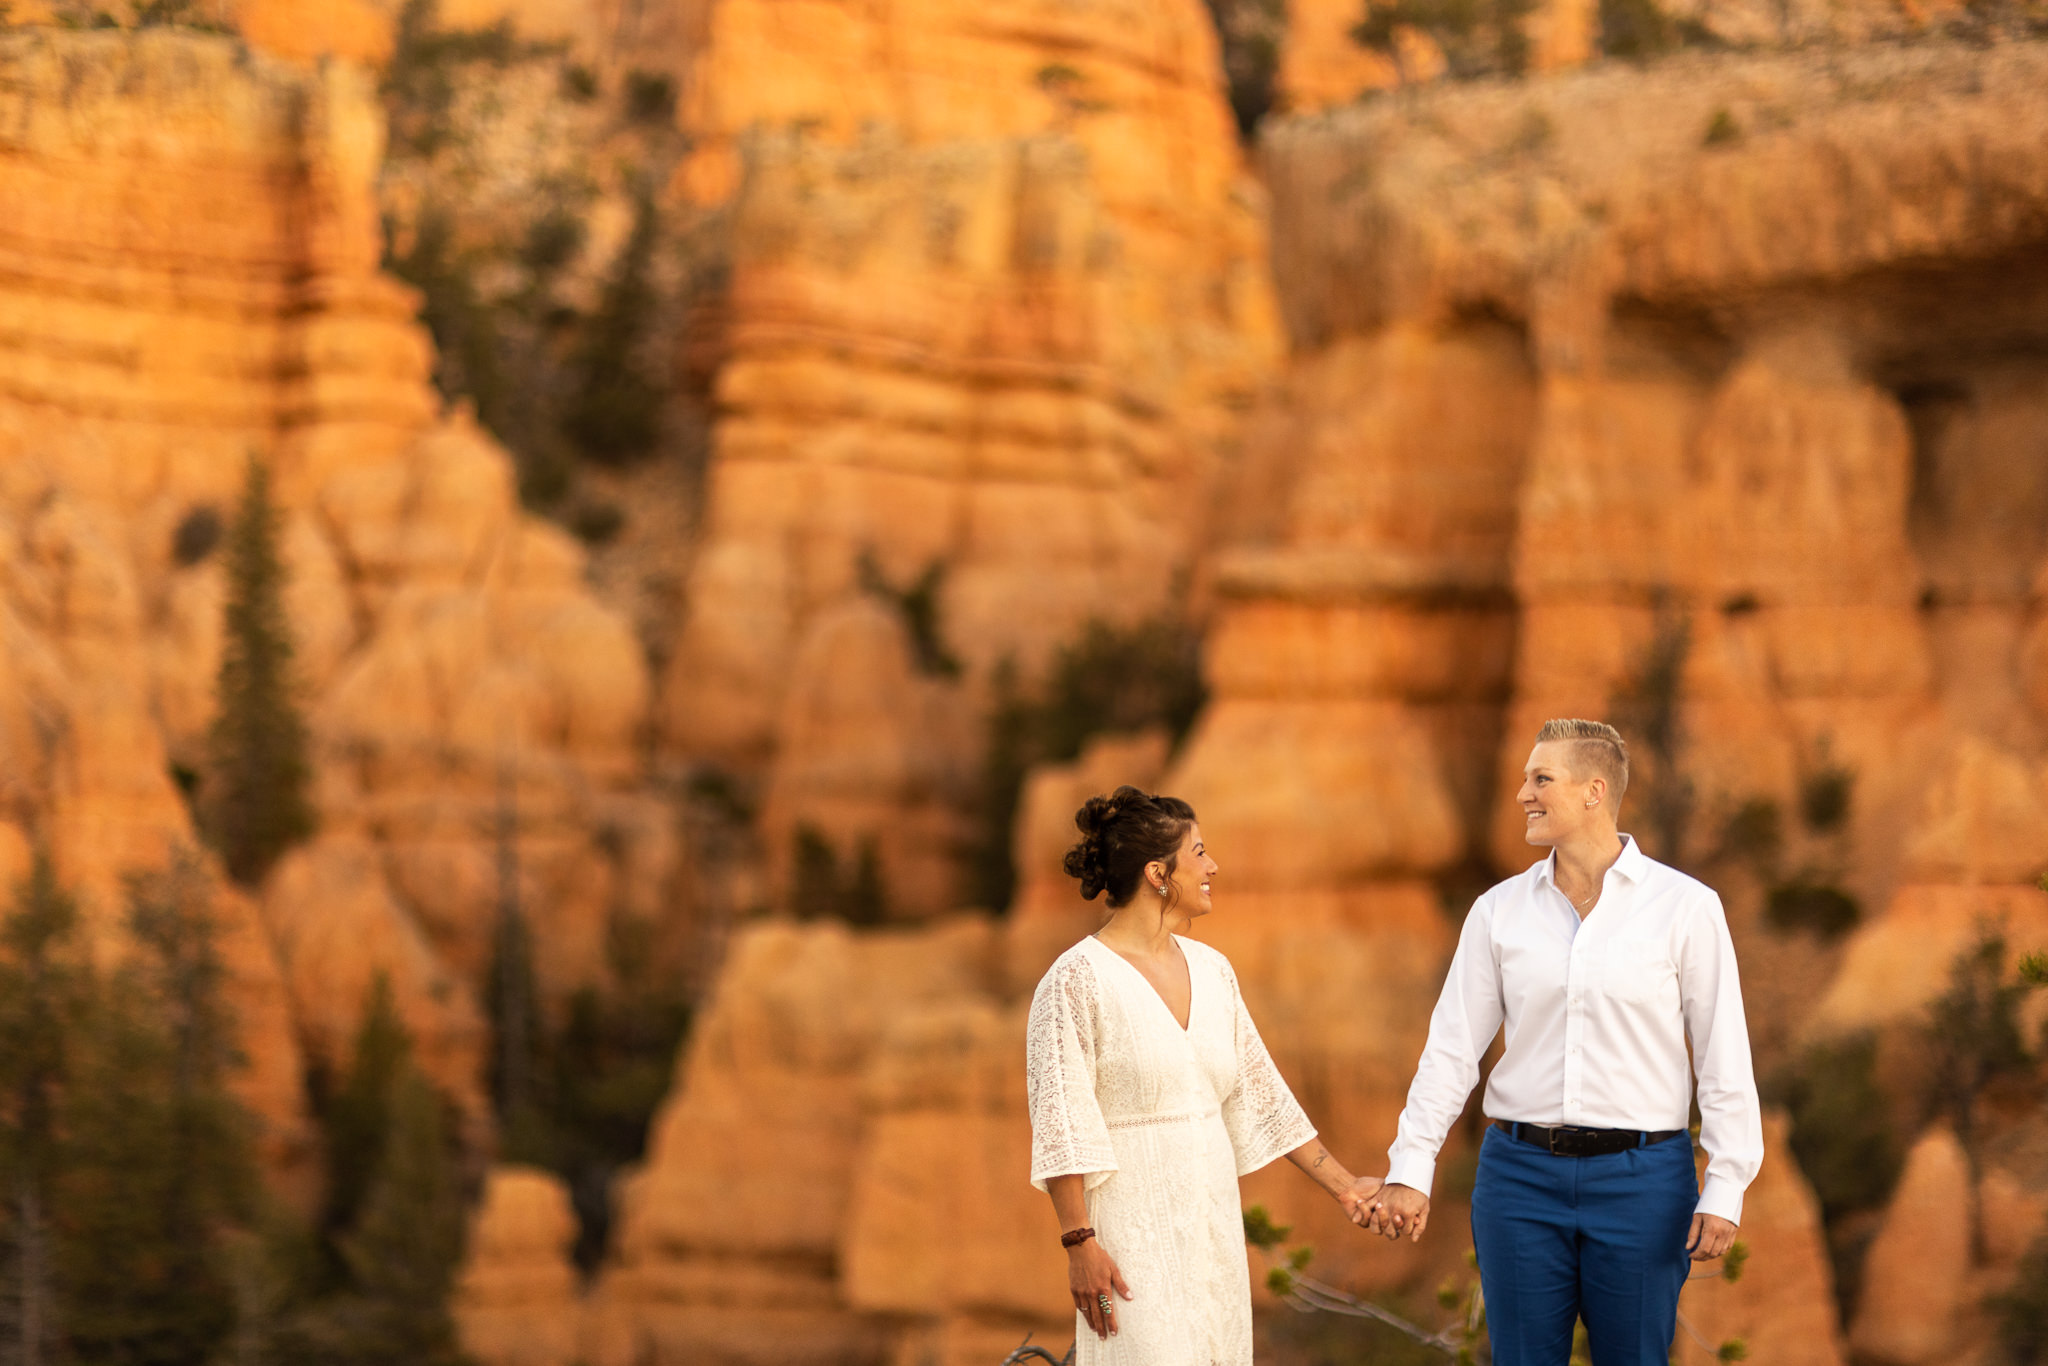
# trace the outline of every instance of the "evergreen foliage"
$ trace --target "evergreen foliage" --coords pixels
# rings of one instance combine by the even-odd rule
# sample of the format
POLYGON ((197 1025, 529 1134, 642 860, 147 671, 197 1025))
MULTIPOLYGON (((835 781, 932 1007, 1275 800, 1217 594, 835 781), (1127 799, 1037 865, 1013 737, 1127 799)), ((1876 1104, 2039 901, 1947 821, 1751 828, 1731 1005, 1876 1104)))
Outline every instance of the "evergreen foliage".
POLYGON ((1999 1348, 2009 1366, 2037 1366, 2048 1361, 2048 1234, 2038 1237, 2027 1250, 2010 1287, 1990 1299, 1988 1307, 1997 1315, 1999 1348))
POLYGON ((75 958, 71 940, 78 919, 75 904, 59 885, 47 854, 38 848, 29 876, 17 887, 11 911, 0 930, 6 956, 0 959, 0 1178, 6 1218, 0 1222, 0 1270, 6 1278, 0 1290, 7 1354, 21 1366, 38 1366, 56 1359, 61 1335, 53 1269, 51 1212, 55 1186, 63 1172, 57 1113, 71 1072, 90 993, 90 976, 75 958))
POLYGON ((621 912, 611 920, 607 944, 614 989, 581 988, 572 995, 558 1026, 551 1026, 533 985, 530 934, 523 931, 501 937, 493 986, 517 984, 528 1004, 519 1011, 507 1011, 503 996, 492 996, 491 1009, 497 1064, 493 1085, 503 1157, 553 1170, 567 1183, 580 1226, 573 1256, 585 1270, 595 1270, 609 1236, 611 1183, 621 1169, 643 1156, 648 1126, 673 1077, 674 1058, 690 1021, 687 1003, 658 964, 647 923, 621 912), (506 1085, 509 1060, 526 1074, 522 1086, 506 1085), (508 1046, 508 1035, 525 1037, 524 1045, 508 1046))
POLYGON ((1654 0, 1600 0, 1598 11, 1599 42, 1601 51, 1607 56, 1645 60, 1665 54, 1677 46, 1679 39, 1677 25, 1654 0))
POLYGON ((1451 77, 1465 79, 1491 75, 1519 76, 1527 70, 1530 46, 1523 26, 1535 0, 1395 0, 1390 4, 1375 3, 1367 7, 1363 20, 1350 31, 1354 40, 1394 58, 1398 66, 1400 55, 1395 33, 1405 26, 1429 35, 1442 52, 1451 77))
POLYGON ((218 545, 224 530, 218 509, 210 504, 201 504, 190 509, 181 519, 174 531, 172 549, 174 563, 181 567, 190 567, 206 559, 218 545))
POLYGON ((659 961, 651 924, 618 909, 608 923, 607 949, 614 989, 580 988, 570 999, 565 1018, 552 1019, 539 992, 533 958, 533 936, 520 899, 517 809, 508 780, 502 786, 497 820, 498 908, 491 967, 483 990, 493 1038, 489 1076, 502 1159, 548 1168, 566 1182, 580 1226, 573 1256, 585 1270, 595 1270, 609 1234, 612 1181, 622 1167, 642 1157, 648 1124, 671 1081, 674 1057, 688 1023, 688 1004, 659 961))
POLYGON ((1764 908, 1765 922, 1780 932, 1810 932, 1827 939, 1839 938, 1861 921, 1860 901, 1840 885, 1850 864, 1849 823, 1855 784, 1854 771, 1829 762, 1823 746, 1821 762, 1802 776, 1798 804, 1802 857, 1792 873, 1784 869, 1787 835, 1778 803, 1767 798, 1753 798, 1743 803, 1725 822, 1715 858, 1741 863, 1766 889, 1764 908))
POLYGON ((201 790, 203 829, 233 878, 245 886, 256 886, 278 857, 314 830, 307 732, 293 692, 291 639, 282 599, 284 575, 278 552, 278 515, 271 501, 267 469, 253 457, 248 464, 243 495, 229 534, 223 651, 217 682, 217 712, 209 737, 209 771, 201 790))
POLYGON ((1229 100, 1241 138, 1248 143, 1254 139, 1258 123, 1273 106, 1280 54, 1288 22, 1284 0, 1205 0, 1218 34, 1229 100))
POLYGON ((1175 744, 1186 734, 1206 697, 1200 671, 1200 637, 1194 626, 1175 617, 1161 616, 1125 628, 1094 620, 1057 652, 1041 686, 1030 693, 1020 687, 1013 668, 997 672, 982 778, 980 847, 973 856, 969 902, 996 910, 1007 907, 1016 882, 1010 840, 1025 777, 1031 765, 1075 759, 1091 736, 1163 727, 1175 744))
POLYGON ((61 1265, 74 1361, 160 1364, 170 1366, 207 1359, 233 1329, 234 1306, 221 1239, 253 1220, 259 1197, 249 1117, 228 1090, 228 1076, 239 1055, 227 1006, 210 877, 194 853, 180 849, 165 870, 128 879, 128 927, 139 952, 102 993, 88 1066, 76 1075, 69 1106, 73 1169, 64 1194, 69 1237, 61 1265))
POLYGON ((608 1239, 613 1180, 623 1168, 643 1158, 648 1127, 671 1082, 677 1053, 690 1021, 689 1007, 650 951, 651 927, 624 914, 614 917, 609 935, 614 987, 604 994, 586 986, 571 997, 561 1028, 548 1039, 543 1097, 554 1141, 552 1168, 568 1183, 580 1226, 574 1257, 585 1271, 595 1271, 608 1239))
POLYGON ((1676 613, 1661 613, 1651 638, 1640 655, 1630 677, 1609 702, 1615 723, 1630 743, 1632 762, 1629 802, 1640 812, 1654 843, 1653 856, 1672 865, 1685 866, 1687 840, 1694 814, 1696 790, 1684 767, 1681 693, 1684 665, 1690 651, 1690 624, 1676 613))
POLYGON ((814 826, 801 822, 793 832, 791 910, 798 920, 839 919, 856 926, 873 927, 887 921, 887 894, 876 842, 872 836, 859 840, 851 869, 842 874, 840 854, 829 839, 814 826))
POLYGON ((663 72, 635 69, 627 73, 623 89, 624 112, 629 120, 639 123, 664 123, 673 121, 676 111, 677 96, 673 79, 663 72))
POLYGON ((941 619, 941 599, 947 567, 943 560, 933 560, 912 584, 899 588, 889 581, 870 552, 863 551, 856 568, 863 590, 897 609, 910 636, 914 663, 922 674, 950 679, 960 677, 962 666, 945 644, 941 619))
POLYGON ((1951 964, 1949 988, 1929 1006, 1924 1033, 1933 1053, 1929 1074, 1928 1110, 1948 1120, 1966 1148, 1973 1149, 1977 1126, 1978 1097, 1994 1081, 2028 1076, 2034 1061, 2020 1027, 2019 1010, 2033 983, 2007 975, 2007 945, 2002 933, 1987 928, 1973 947, 1957 955, 1951 964))
POLYGON ((392 55, 383 72, 383 92, 390 115, 390 135, 394 146, 417 155, 431 154, 454 137, 449 118, 457 95, 455 75, 464 65, 483 64, 501 68, 558 50, 552 46, 519 40, 508 17, 477 29, 450 29, 441 25, 438 0, 406 0, 398 15, 392 55))
POLYGON ((235 1053, 232 1022, 224 1003, 210 880, 195 856, 181 851, 167 870, 129 880, 129 928, 138 952, 111 976, 95 972, 75 940, 77 916, 46 858, 39 855, 6 920, 0 978, 0 1157, 9 1209, 5 1223, 9 1356, 18 1361, 79 1366, 177 1366, 210 1360, 229 1342, 236 1314, 225 1246, 254 1217, 259 1193, 248 1118, 226 1088, 235 1053))
POLYGON ((634 225, 595 313, 590 317, 574 364, 574 387, 564 419, 564 431, 582 453, 598 463, 615 466, 631 465, 651 454, 660 438, 664 387, 646 350, 656 319, 657 297, 650 276, 660 229, 660 215, 652 194, 643 191, 637 204, 634 225))
POLYGON ((510 1160, 552 1166, 552 1144, 538 1094, 540 1058, 546 1046, 532 959, 531 935, 519 897, 515 812, 508 787, 501 799, 497 825, 498 901, 490 974, 483 993, 494 1042, 489 1073, 490 1090, 499 1125, 502 1152, 510 1160))
POLYGON ((384 1100, 389 1123, 355 1221, 329 1244, 339 1260, 339 1287, 302 1313, 290 1334, 298 1360, 329 1366, 377 1366, 398 1361, 413 1366, 461 1366, 465 1359, 458 1346, 448 1303, 463 1252, 465 1231, 464 1192, 445 1099, 409 1062, 399 1069, 384 1100))
POLYGON ((450 1104, 419 1071, 387 981, 380 974, 370 993, 347 1076, 322 1109, 330 1189, 314 1252, 302 1258, 299 1283, 285 1294, 298 1306, 285 1312, 270 1334, 280 1357, 316 1366, 375 1366, 402 1361, 411 1366, 463 1366, 447 1301, 464 1251, 466 1182, 450 1104))
POLYGON ((329 1240, 341 1237, 357 1219, 382 1158, 384 1138, 390 1127, 390 1098, 402 1073, 410 1066, 411 1039, 398 1015, 387 977, 380 973, 373 982, 352 1049, 350 1066, 341 1083, 320 1107, 327 1171, 326 1195, 318 1231, 329 1240))
POLYGON ((1903 1167, 1904 1150, 1879 1079, 1877 1040, 1868 1033, 1812 1046, 1794 1067, 1772 1081, 1771 1098, 1787 1107, 1792 1121, 1791 1148, 1800 1168, 1813 1185, 1825 1221, 1832 1223, 1857 1212, 1880 1208, 1888 1200, 1903 1167))

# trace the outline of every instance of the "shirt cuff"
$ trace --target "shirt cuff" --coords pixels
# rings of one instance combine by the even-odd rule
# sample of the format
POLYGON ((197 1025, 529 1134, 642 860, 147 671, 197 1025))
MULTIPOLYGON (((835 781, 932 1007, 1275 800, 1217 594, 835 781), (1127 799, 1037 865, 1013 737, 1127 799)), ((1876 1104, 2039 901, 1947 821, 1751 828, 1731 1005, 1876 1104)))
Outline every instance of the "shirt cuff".
POLYGON ((1436 1163, 1433 1157, 1417 1153, 1391 1150, 1389 1154, 1389 1169, 1386 1184, 1398 1184, 1417 1190, 1427 1197, 1431 1191, 1436 1163))
POLYGON ((1716 1215, 1740 1226, 1744 1195, 1743 1187, 1724 1177, 1711 1173, 1706 1178, 1695 1212, 1716 1215))

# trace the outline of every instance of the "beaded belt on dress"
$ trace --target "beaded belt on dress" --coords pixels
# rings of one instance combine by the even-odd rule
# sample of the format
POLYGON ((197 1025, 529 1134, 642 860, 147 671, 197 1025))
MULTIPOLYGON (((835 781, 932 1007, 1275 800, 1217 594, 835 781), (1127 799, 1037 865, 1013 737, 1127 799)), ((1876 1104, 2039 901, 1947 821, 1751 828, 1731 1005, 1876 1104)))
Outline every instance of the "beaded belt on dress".
POLYGON ((1158 1115, 1149 1115, 1105 1120, 1105 1127, 1111 1130, 1161 1125, 1165 1124, 1204 1121, 1220 1115, 1220 1109, 1214 1108, 1201 1112, 1186 1112, 1158 1115))

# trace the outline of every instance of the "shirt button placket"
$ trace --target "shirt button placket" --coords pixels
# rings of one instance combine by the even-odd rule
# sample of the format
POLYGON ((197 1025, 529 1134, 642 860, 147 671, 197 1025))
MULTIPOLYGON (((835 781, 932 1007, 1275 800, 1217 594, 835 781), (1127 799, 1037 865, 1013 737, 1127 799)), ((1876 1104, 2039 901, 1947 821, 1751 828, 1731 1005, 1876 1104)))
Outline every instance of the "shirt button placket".
POLYGON ((1564 1084, 1562 1097, 1563 1123, 1576 1124, 1580 1118, 1578 1109, 1581 1093, 1582 1041, 1584 1033, 1584 1004, 1588 936, 1582 923, 1571 944, 1566 987, 1566 1055, 1564 1059, 1564 1084))

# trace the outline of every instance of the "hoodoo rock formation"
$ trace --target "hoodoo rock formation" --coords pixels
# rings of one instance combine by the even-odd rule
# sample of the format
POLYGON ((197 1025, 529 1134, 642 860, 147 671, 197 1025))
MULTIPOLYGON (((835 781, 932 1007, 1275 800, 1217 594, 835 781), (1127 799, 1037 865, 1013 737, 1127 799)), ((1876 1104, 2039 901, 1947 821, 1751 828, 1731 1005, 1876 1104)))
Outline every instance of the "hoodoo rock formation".
POLYGON ((663 915, 672 828, 641 787, 636 736, 646 708, 647 668, 628 628, 588 593, 576 544, 518 511, 506 458, 460 414, 440 417, 410 293, 378 273, 380 239, 372 190, 383 139, 369 77, 344 65, 293 68, 211 35, 0 32, 0 198, 7 269, 0 284, 0 515, 5 525, 7 850, 42 838, 101 925, 117 924, 120 878, 195 838, 172 768, 201 774, 219 652, 223 572, 201 537, 177 534, 230 511, 251 458, 268 463, 281 506, 299 684, 315 734, 319 835, 278 867, 262 889, 260 922, 232 929, 245 1030, 266 1118, 284 1134, 301 1124, 300 1046, 333 1062, 343 1056, 373 979, 385 974, 435 1076, 477 1105, 483 1028, 475 994, 497 908, 514 885, 533 920, 543 989, 552 996, 604 977, 607 921, 663 915))
MULTIPOLYGON (((1195 802, 1223 870, 1211 938, 1231 953, 1274 1050, 1320 1125, 1362 1163, 1387 1140, 1456 921, 1477 878, 1531 857, 1503 815, 1535 721, 1552 714, 1614 714, 1639 738, 1631 823, 1653 851, 1709 871, 1724 886, 1746 963, 1761 1066, 1779 1067, 1828 1020, 1909 1021, 1932 990, 1898 999, 1884 984, 1903 950, 1893 918, 1939 917, 1939 944, 1966 948, 1979 915, 2006 907, 2017 943, 2033 931, 2035 819, 2022 815, 2043 756, 2032 649, 2042 545, 2033 508, 2043 439, 2034 331, 2048 280, 2038 49, 1929 46, 1805 55, 1698 58, 1438 92, 1269 128, 1264 147, 1290 365, 1246 425, 1195 580, 1213 605, 1205 660, 1212 701, 1157 782, 1195 802), (1767 908, 1787 886, 1871 910, 1843 950, 1767 908), (1782 840, 1754 849, 1738 841, 1743 811, 1767 810, 1782 840)), ((1020 1000, 1053 946, 1088 928, 1088 913, 1043 869, 1061 819, 1027 814, 1018 831, 1025 879, 985 985, 901 1011, 864 1062, 854 1201, 829 1258, 833 1309, 921 1318, 912 1339, 951 1361, 1059 1310, 1056 1275, 1041 1296, 1017 1293, 1030 1215, 998 1156, 1022 1166, 1021 1122, 1001 1085, 1020 1000), (941 1207, 951 1221, 953 1298, 935 1314, 913 1291, 928 1284, 919 1229, 941 1207), (931 1143, 943 1115, 958 1149, 931 1143)), ((1774 1120, 1773 1173, 1755 1188, 1747 1222, 1757 1279, 1688 1292, 1696 1332, 1744 1337, 1756 1359, 1839 1363, 1845 1353, 1817 1206, 1774 1120)), ((1325 1274, 1363 1286, 1422 1282, 1432 1271, 1351 1237, 1281 1174, 1247 1186, 1316 1245, 1325 1274)), ((703 1167, 678 1136, 652 1153, 645 1193, 703 1167)), ((1033 789, 1058 802, 1118 776, 1102 768, 1033 789)), ((784 575, 807 563, 803 551, 751 557, 749 573, 784 575)), ((673 1114, 720 1089, 683 1072, 673 1114)), ((1120 760, 1132 777, 1161 761, 1139 744, 1120 760)), ((739 977, 720 1009, 744 1017, 739 977)))
POLYGON ((960 835, 929 809, 962 808, 979 750, 973 730, 995 670, 1009 659, 1027 680, 1092 617, 1132 622, 1164 607, 1203 539, 1207 488, 1234 442, 1237 418, 1279 357, 1260 216, 1216 77, 1216 38, 1197 0, 869 8, 734 1, 716 6, 685 96, 684 117, 701 147, 682 171, 685 194, 730 202, 733 261, 703 530, 663 706, 669 750, 770 777, 767 849, 780 867, 797 826, 812 826, 847 858, 871 839, 898 915, 945 910, 959 881, 960 835), (862 677, 889 644, 844 617, 848 602, 923 582, 935 599, 944 638, 920 642, 905 667, 948 682, 931 704, 960 718, 913 724, 899 746, 848 719, 828 725, 806 701, 858 651, 862 677))
MULTIPOLYGON (((1724 890, 1764 1075, 1858 1031, 1912 1035, 1955 957, 2000 928, 2015 951, 2048 945, 2048 615, 2048 44, 1924 42, 1593 64, 1589 6, 1542 8, 1535 79, 1441 86, 1267 125, 1248 175, 1199 0, 448 4, 451 23, 512 22, 593 53, 615 95, 625 62, 678 77, 681 159, 662 205, 722 223, 730 260, 691 344, 712 371, 712 441, 679 613, 634 627, 591 588, 582 546, 521 508, 512 462, 461 405, 442 410, 416 297, 379 272, 381 125, 368 72, 395 32, 385 0, 239 1, 242 35, 0 30, 0 876, 47 844, 106 948, 118 947, 121 876, 192 842, 226 588, 208 541, 255 457, 273 472, 321 826, 252 893, 222 892, 228 958, 272 1167, 304 1176, 306 1065, 339 1060, 381 975, 436 1077, 483 1119, 486 973, 500 916, 526 915, 544 1004, 610 979, 621 926, 675 936, 690 853, 656 765, 721 791, 766 856, 763 901, 788 905, 817 858, 864 883, 863 924, 764 916, 735 933, 587 1290, 576 1283, 564 1189, 534 1170, 491 1172, 456 1308, 473 1351, 493 1366, 993 1364, 1028 1331, 1062 1349, 1071 1326, 1048 1209, 1026 1183, 1022 1016, 1037 975, 1099 916, 1058 869, 1080 798, 1129 780, 1191 799, 1222 868, 1206 937, 1230 954, 1272 1050, 1325 1136, 1351 1166, 1378 1169, 1463 908, 1486 881, 1530 861, 1506 801, 1540 718, 1611 715, 1636 742, 1631 831, 1724 890), (1092 617, 1129 624, 1171 607, 1201 616, 1208 701, 1188 735, 1111 735, 1025 781, 1011 906, 963 909, 958 891, 990 702, 1007 674, 1030 681, 1092 617)), ((1772 1363, 1923 1362, 1989 1339, 1984 1297, 2009 1283, 2048 1211, 2038 1120, 2019 1105, 1914 1138, 1900 1188, 1866 1206, 1868 1258, 1841 1260, 1780 1112, 1745 1217, 1749 1276, 1689 1288, 1686 1332, 1772 1363), (1835 1265, 1862 1269, 1847 1332, 1836 1311, 1835 1265), (1957 1264, 1918 1276, 1915 1249, 1937 1232, 1957 1264), (1937 1229, 1943 1189, 1971 1212, 1937 1229)), ((1247 1182, 1334 1282, 1418 1301, 1459 1267, 1475 1114, 1445 1155, 1435 1237, 1418 1249, 1367 1242, 1285 1169, 1247 1182)), ((1295 0, 1282 103, 1311 111, 1390 71, 1351 42, 1346 5, 1295 0)), ((1808 17, 1840 39, 1913 27, 1880 5, 1808 17)), ((578 106, 593 148, 632 122, 624 104, 578 106)), ((523 114, 542 113, 567 66, 517 76, 523 114)), ((1802 8, 1777 6, 1758 49, 1799 40, 1802 8)), ((1726 38, 1749 20, 1718 0, 1691 17, 1726 38)), ((602 233, 615 247, 632 214, 608 191, 602 233)))
MULTIPOLYGON (((2034 921, 2032 818, 2015 815, 2044 742, 2034 674, 2039 523, 2041 426, 2035 320, 2048 283, 2048 211, 2035 141, 2043 54, 2025 47, 1876 49, 1835 57, 1668 63, 1640 74, 1600 71, 1512 89, 1443 93, 1424 125, 1388 110, 1363 111, 1280 129, 1269 150, 1283 291, 1297 344, 1316 356, 1366 337, 1451 334, 1481 312, 1515 319, 1536 392, 1516 498, 1514 689, 1494 788, 1520 768, 1527 734, 1544 715, 1616 712, 1678 728, 1644 749, 1644 783, 1630 796, 1649 847, 1670 857, 1712 858, 1723 821, 1758 798, 1789 814, 1827 773, 1855 775, 1834 835, 1811 829, 1798 853, 1869 905, 1933 906, 1960 928, 2009 904, 2034 921), (1905 102, 1941 116, 1903 120, 1905 102)), ((1882 971, 1885 917, 1854 941, 1827 1013, 1851 1021, 1861 964, 1882 971)), ((1495 801, 1491 851, 1505 865, 1521 856, 1511 811, 1495 801)), ((1927 991, 1887 998, 1893 1017, 1917 1011, 1927 991)), ((1763 1002, 1766 1035, 1792 1026, 1763 1002)))

